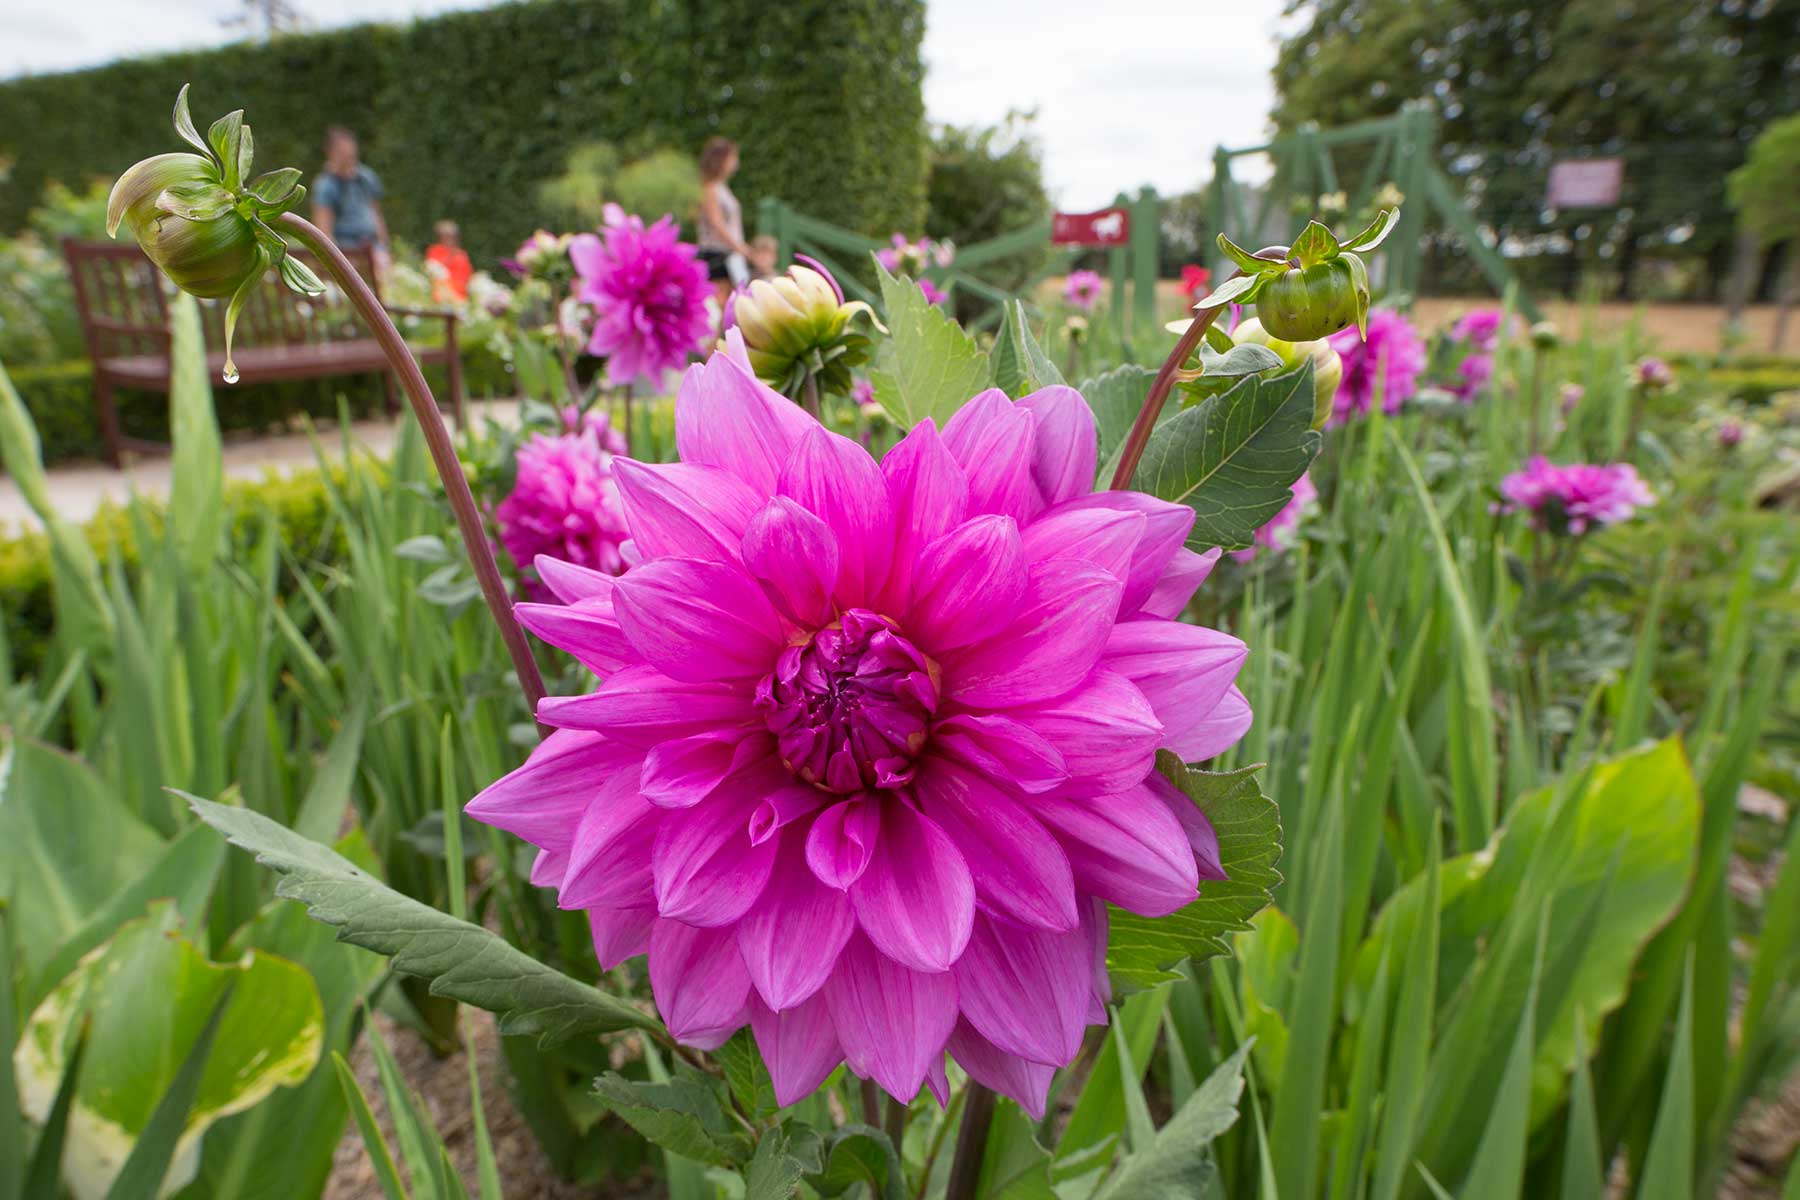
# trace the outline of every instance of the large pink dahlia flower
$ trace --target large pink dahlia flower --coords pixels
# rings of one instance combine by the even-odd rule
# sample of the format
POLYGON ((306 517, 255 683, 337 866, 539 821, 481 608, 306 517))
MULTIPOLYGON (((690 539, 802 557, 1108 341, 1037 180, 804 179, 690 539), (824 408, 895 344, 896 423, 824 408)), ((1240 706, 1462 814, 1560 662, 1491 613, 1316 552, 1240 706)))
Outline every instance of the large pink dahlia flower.
POLYGON ((577 419, 572 408, 564 417, 570 428, 558 435, 536 433, 518 450, 515 487, 493 511, 503 546, 534 593, 542 589, 541 583, 530 578, 541 555, 613 575, 624 567, 620 546, 629 537, 613 473, 614 456, 626 450, 625 440, 602 413, 593 412, 577 419))
POLYGON ((1087 1025, 1105 1022, 1107 904, 1156 917, 1195 901, 1200 880, 1223 878, 1215 835, 1201 811, 1152 769, 1159 746, 1192 761, 1216 755, 1243 736, 1252 714, 1233 682, 1247 650, 1235 637, 1174 620, 1218 556, 1185 549, 1192 511, 1134 492, 1095 492, 1095 418, 1074 389, 1051 386, 1015 403, 996 390, 974 397, 941 431, 926 420, 878 461, 756 380, 736 344, 685 375, 675 409, 679 463, 655 466, 619 459, 615 470, 638 561, 620 578, 545 558, 538 571, 564 603, 519 605, 521 622, 600 676, 592 694, 544 700, 539 719, 556 728, 525 764, 478 795, 468 812, 540 847, 532 879, 588 915, 602 965, 647 952, 655 1002, 674 1036, 695 1047, 714 1048, 748 1022, 785 1104, 810 1093, 840 1061, 903 1100, 927 1083, 943 1098, 946 1051, 972 1076, 1041 1114, 1052 1072, 1075 1057, 1087 1025))
POLYGON ((1630 463, 1557 465, 1540 456, 1532 456, 1522 470, 1506 475, 1500 486, 1503 512, 1526 511, 1534 528, 1581 535, 1592 526, 1617 523, 1631 518, 1639 508, 1655 504, 1655 497, 1630 463))

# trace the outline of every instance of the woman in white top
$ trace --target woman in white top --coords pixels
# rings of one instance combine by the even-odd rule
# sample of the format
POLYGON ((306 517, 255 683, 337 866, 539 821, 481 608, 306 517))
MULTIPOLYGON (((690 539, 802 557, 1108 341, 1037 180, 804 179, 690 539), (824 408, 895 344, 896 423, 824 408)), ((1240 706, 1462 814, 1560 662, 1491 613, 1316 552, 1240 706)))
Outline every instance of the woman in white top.
POLYGON ((736 142, 716 135, 706 143, 699 158, 701 181, 697 244, 700 258, 707 264, 709 278, 715 282, 719 304, 723 305, 732 288, 747 283, 750 274, 749 261, 753 251, 744 236, 741 206, 726 182, 738 169, 739 157, 736 142))

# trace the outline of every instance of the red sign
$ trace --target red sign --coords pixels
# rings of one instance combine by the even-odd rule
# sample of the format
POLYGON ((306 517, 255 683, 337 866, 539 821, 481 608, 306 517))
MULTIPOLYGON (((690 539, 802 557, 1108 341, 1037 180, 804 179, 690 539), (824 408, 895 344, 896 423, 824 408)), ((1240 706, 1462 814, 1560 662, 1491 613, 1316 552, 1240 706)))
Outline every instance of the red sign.
POLYGON ((1130 215, 1126 209, 1115 207, 1087 213, 1053 213, 1051 242, 1055 245, 1102 246, 1120 246, 1128 243, 1130 236, 1130 215))
POLYGON ((1592 159, 1560 161, 1552 164, 1549 174, 1546 204, 1552 209, 1575 208, 1600 208, 1616 206, 1621 199, 1624 161, 1618 158, 1592 159))

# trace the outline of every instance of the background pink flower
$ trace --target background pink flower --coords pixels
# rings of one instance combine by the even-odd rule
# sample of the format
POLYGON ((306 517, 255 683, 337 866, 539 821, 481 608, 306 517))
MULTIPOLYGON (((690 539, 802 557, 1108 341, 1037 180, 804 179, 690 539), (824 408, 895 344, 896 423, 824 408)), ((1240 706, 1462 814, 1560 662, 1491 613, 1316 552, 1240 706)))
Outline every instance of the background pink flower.
POLYGON ((673 218, 666 216, 647 228, 639 217, 621 215, 599 234, 578 234, 569 244, 569 254, 579 277, 578 299, 594 307, 596 317, 587 352, 607 357, 607 383, 622 387, 643 377, 660 389, 666 371, 682 366, 712 330, 706 302, 713 292, 693 246, 680 242, 673 218))
POLYGON ((540 847, 533 882, 557 888, 561 907, 587 910, 602 966, 647 952, 655 1004, 677 1039, 712 1049, 749 1024, 784 1105, 809 1093, 841 1062, 904 1101, 927 1085, 944 1097, 946 1052, 973 1076, 1042 1115, 1052 1074, 1078 1054, 1087 1025, 1105 1022, 1108 905, 1159 916, 1195 902, 1201 881, 1224 878, 1216 835, 1201 810, 1153 769, 1159 746, 1195 762, 1235 744, 1252 717, 1234 681, 1248 650, 1236 637, 1174 620, 1219 556, 1185 549, 1194 511, 1135 492, 1092 492, 1098 447, 1093 413, 1073 388, 1047 387, 1015 403, 996 389, 973 398, 942 428, 923 420, 879 462, 759 382, 730 350, 688 370, 676 404, 677 464, 616 463, 620 495, 639 562, 618 578, 547 557, 537 567, 563 605, 520 604, 521 623, 600 677, 593 693, 545 700, 537 715, 556 729, 523 766, 479 794, 467 811, 540 847))
POLYGON ((934 282, 927 278, 922 277, 917 281, 920 289, 929 304, 936 305, 942 304, 948 297, 934 282))
POLYGON ((1069 304, 1084 311, 1091 311, 1097 302, 1101 293, 1103 281, 1099 273, 1091 270, 1084 269, 1071 272, 1067 278, 1064 290, 1064 299, 1069 304))
POLYGON ((1655 498, 1630 463, 1555 465, 1541 456, 1533 456, 1522 470, 1506 476, 1499 487, 1505 502, 1499 507, 1502 512, 1527 512, 1534 528, 1580 535, 1596 524, 1612 524, 1631 518, 1639 508, 1654 504, 1655 498))
POLYGON ((601 413, 591 412, 579 419, 579 427, 558 435, 535 434, 517 452, 517 476, 513 490, 494 510, 502 544, 534 594, 543 594, 533 565, 541 554, 611 575, 624 568, 619 545, 629 536, 612 471, 613 454, 625 451, 624 440, 601 413))
POLYGON ((1246 563, 1254 559, 1261 548, 1276 552, 1284 551, 1292 542, 1294 533, 1303 512, 1316 501, 1318 493, 1308 474, 1303 473, 1291 488, 1291 499, 1277 514, 1255 532, 1253 546, 1231 552, 1231 558, 1240 563, 1246 563))
POLYGON ((1466 343, 1478 351, 1490 354, 1497 348, 1503 332, 1517 335, 1523 324, 1516 315, 1509 324, 1505 319, 1506 314, 1503 309, 1495 307, 1472 310, 1453 324, 1449 334, 1451 340, 1466 343))
POLYGON ((1334 400, 1334 412, 1329 424, 1336 425, 1369 412, 1379 391, 1384 412, 1393 414, 1417 392, 1417 379, 1427 365, 1426 344, 1405 316, 1391 309, 1370 310, 1366 338, 1353 326, 1327 339, 1343 360, 1343 377, 1334 400))

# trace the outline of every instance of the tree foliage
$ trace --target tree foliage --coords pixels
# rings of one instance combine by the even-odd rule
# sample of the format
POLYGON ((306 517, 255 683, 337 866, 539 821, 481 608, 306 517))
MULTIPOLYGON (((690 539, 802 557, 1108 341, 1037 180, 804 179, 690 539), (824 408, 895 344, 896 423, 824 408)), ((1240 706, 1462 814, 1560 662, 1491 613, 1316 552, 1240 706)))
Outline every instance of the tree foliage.
MULTIPOLYGON (((1011 232, 1045 219, 1051 209, 1043 178, 1042 153, 1034 132, 1032 114, 1013 112, 999 125, 962 127, 945 125, 935 128, 931 141, 925 232, 930 238, 968 245, 1011 232)), ((1009 288, 1024 280, 1041 264, 1046 247, 1014 256, 983 271, 984 276, 1009 288)))
POLYGON ((1770 125, 1752 145, 1747 162, 1731 174, 1728 186, 1730 199, 1746 229, 1765 245, 1800 236, 1800 113, 1770 125))
POLYGON ((1408 99, 1427 98, 1440 116, 1442 164, 1460 178, 1484 221, 1505 238, 1586 259, 1617 258, 1627 277, 1640 253, 1672 246, 1679 255, 1710 255, 1716 277, 1733 234, 1725 199, 1725 178, 1745 157, 1750 141, 1773 119, 1800 110, 1800 5, 1789 3, 1714 3, 1697 0, 1572 0, 1552 6, 1517 0, 1293 0, 1288 14, 1300 18, 1296 33, 1283 44, 1275 71, 1278 99, 1274 119, 1283 132, 1312 121, 1326 127, 1394 113, 1408 99), (1551 160, 1586 155, 1625 158, 1624 195, 1616 211, 1547 212, 1543 207, 1545 172, 1551 160))

